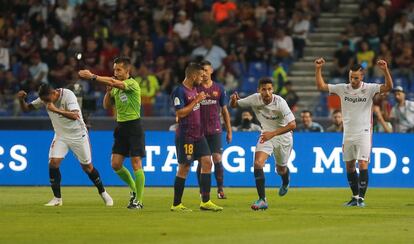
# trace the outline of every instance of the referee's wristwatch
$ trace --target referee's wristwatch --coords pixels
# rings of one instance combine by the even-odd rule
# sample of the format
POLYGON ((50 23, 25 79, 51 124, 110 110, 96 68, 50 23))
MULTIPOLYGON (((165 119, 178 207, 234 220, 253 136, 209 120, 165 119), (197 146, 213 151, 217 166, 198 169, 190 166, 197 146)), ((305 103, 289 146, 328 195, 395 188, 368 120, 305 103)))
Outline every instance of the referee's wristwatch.
POLYGON ((90 80, 92 81, 96 81, 97 77, 97 75, 93 74, 92 78, 90 80))

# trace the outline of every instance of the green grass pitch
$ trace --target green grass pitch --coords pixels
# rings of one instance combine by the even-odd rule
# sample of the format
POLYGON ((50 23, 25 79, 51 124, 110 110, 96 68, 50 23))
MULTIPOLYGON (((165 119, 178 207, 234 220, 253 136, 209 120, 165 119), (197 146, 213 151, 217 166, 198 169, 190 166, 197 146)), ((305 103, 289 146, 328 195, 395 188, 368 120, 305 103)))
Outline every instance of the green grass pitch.
POLYGON ((214 195, 212 200, 225 208, 223 212, 203 212, 198 209, 199 197, 196 188, 187 188, 184 193, 183 203, 194 212, 178 213, 169 211, 172 199, 173 188, 145 188, 144 210, 126 210, 129 195, 127 187, 112 187, 106 188, 115 200, 115 206, 111 208, 105 207, 94 187, 63 187, 62 192, 64 203, 63 207, 46 207, 42 206, 52 197, 51 190, 47 187, 9 187, 1 186, 0 191, 0 243, 178 243, 226 243, 336 243, 414 243, 414 189, 389 189, 369 188, 366 200, 367 207, 363 209, 355 207, 347 208, 341 205, 350 198, 350 190, 343 188, 292 188, 285 197, 279 197, 275 188, 267 188, 269 210, 253 212, 249 206, 256 198, 256 188, 226 188, 228 199, 219 201, 214 195))

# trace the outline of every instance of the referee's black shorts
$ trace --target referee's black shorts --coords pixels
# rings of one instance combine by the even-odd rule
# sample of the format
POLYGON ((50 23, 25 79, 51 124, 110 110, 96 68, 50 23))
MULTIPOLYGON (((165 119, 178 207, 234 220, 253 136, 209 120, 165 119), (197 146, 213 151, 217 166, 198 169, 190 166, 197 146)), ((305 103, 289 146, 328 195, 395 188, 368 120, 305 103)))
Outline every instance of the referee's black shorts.
POLYGON ((114 138, 114 143, 112 149, 112 154, 118 154, 122 155, 126 157, 145 157, 145 135, 142 127, 140 118, 135 120, 128 121, 122 122, 118 122, 118 126, 115 129, 114 134, 113 132, 114 138))

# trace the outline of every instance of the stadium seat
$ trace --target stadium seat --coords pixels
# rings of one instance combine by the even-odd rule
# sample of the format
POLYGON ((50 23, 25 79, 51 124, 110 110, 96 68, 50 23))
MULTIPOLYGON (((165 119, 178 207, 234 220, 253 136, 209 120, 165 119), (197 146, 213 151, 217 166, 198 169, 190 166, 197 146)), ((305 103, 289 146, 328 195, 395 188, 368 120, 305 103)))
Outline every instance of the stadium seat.
POLYGON ((384 78, 382 77, 373 77, 369 79, 368 78, 368 83, 373 83, 380 84, 384 83, 384 78))
POLYGON ((408 86, 408 79, 404 77, 394 77, 393 79, 394 85, 394 87, 399 86, 400 86, 405 90, 407 90, 408 86))
POLYGON ((252 93, 256 92, 257 88, 257 78, 253 76, 247 76, 249 77, 244 77, 243 80, 240 91, 243 95, 243 93, 247 95, 252 93))
POLYGON ((260 78, 268 75, 268 65, 264 62, 250 62, 248 65, 248 75, 253 77, 257 79, 261 79, 260 78))

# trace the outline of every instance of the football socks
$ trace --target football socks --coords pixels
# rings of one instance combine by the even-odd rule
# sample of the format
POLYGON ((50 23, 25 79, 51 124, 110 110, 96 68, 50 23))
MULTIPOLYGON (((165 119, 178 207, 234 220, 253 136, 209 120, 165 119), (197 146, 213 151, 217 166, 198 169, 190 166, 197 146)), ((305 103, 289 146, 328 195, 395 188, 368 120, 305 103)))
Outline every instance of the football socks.
POLYGON ((141 203, 142 203, 143 197, 144 188, 145 184, 145 175, 143 169, 140 169, 134 172, 135 178, 135 184, 137 196, 137 200, 141 203))
POLYGON ((98 171, 94 168, 93 169, 90 173, 87 172, 89 178, 97 188, 99 193, 100 194, 105 191, 103 184, 98 171))
POLYGON ((130 187, 131 191, 136 192, 135 183, 128 169, 123 166, 120 170, 116 171, 115 171, 118 176, 130 187))
POLYGON ((359 179, 359 197, 361 198, 365 198, 365 194, 368 186, 368 170, 366 169, 364 170, 360 170, 359 179))
POLYGON ((175 178, 174 187, 174 199, 173 206, 176 206, 180 204, 181 202, 182 196, 184 191, 185 181, 186 179, 176 176, 175 178))
POLYGON ((201 173, 200 178, 201 194, 202 198, 202 202, 208 202, 210 199, 211 181, 211 173, 201 173))
POLYGON ((258 195, 260 199, 265 199, 265 178, 263 169, 254 169, 254 173, 256 185, 258 195))
POLYGON ((58 168, 53 168, 49 167, 49 172, 50 182, 53 193, 56 198, 61 198, 61 187, 60 189, 61 176, 60 169, 58 168))
POLYGON ((357 196, 359 192, 358 185, 358 175, 356 171, 356 170, 353 172, 348 172, 347 175, 348 182, 353 194, 353 196, 357 196))

